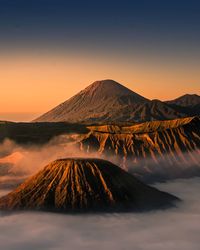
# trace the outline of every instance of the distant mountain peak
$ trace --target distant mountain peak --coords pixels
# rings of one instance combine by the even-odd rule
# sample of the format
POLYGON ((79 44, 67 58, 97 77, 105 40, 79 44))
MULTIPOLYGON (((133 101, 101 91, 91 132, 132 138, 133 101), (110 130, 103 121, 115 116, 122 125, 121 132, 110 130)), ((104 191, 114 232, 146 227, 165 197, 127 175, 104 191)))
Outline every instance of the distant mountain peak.
POLYGON ((107 87, 111 88, 125 90, 126 88, 127 92, 132 92, 132 91, 121 84, 111 79, 106 79, 104 80, 98 80, 89 85, 86 89, 94 88, 96 89, 100 87, 107 87))
MULTIPOLYGON (((193 97, 200 97, 199 95, 195 94, 185 94, 181 96, 182 97, 188 97, 186 96, 190 97, 188 96, 193 97)), ((180 98, 180 97, 179 97, 179 98, 180 98)))
POLYGON ((125 95, 132 96, 134 95, 139 97, 139 96, 143 99, 145 99, 145 98, 139 95, 134 92, 121 84, 115 81, 110 79, 105 79, 107 80, 99 80, 94 82, 84 89, 85 90, 80 91, 91 95, 99 95, 105 98, 105 97, 109 96, 123 96, 125 95))
POLYGON ((198 105, 200 104, 200 96, 196 94, 185 94, 173 100, 167 101, 166 103, 178 105, 185 107, 189 106, 198 105))
POLYGON ((117 87, 121 86, 123 88, 127 88, 125 87, 121 84, 111 79, 106 79, 102 80, 99 80, 95 81, 86 88, 95 87, 97 87, 95 88, 102 86, 106 87, 104 86, 109 85, 113 87, 117 87))
MULTIPOLYGON (((110 79, 103 80, 96 81, 66 101, 35 120, 35 121, 39 122, 44 121, 50 122, 49 121, 55 122, 59 121, 78 122, 90 122, 119 121, 123 121, 123 113, 131 112, 126 109, 130 107, 133 109, 135 105, 140 105, 150 101, 148 99, 136 93, 119 83, 110 79)), ((125 118, 125 121, 132 116, 126 114, 127 118, 125 118)))
POLYGON ((140 122, 154 120, 160 120, 173 119, 181 117, 191 116, 199 114, 199 107, 195 107, 195 111, 186 111, 182 109, 181 105, 194 105, 200 103, 200 97, 196 95, 194 96, 181 97, 181 100, 177 100, 180 104, 181 109, 177 108, 173 102, 163 102, 156 99, 151 101, 148 99, 140 95, 119 83, 111 79, 107 79, 103 80, 99 80, 94 82, 74 96, 59 105, 53 109, 33 121, 38 122, 60 122, 65 121, 75 123, 85 123, 89 124, 98 123, 113 123, 136 122, 140 122))

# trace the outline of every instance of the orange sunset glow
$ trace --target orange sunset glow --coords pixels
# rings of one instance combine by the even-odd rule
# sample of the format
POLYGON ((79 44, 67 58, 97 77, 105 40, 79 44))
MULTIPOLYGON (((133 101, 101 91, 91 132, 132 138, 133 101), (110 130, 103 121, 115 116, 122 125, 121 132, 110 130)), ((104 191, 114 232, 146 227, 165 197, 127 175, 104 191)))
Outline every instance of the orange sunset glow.
POLYGON ((145 62, 142 57, 138 58, 119 59, 115 56, 111 57, 97 54, 96 56, 88 54, 78 54, 69 53, 34 55, 36 54, 21 54, 15 53, 14 55, 10 54, 0 58, 0 76, 2 81, 0 96, 0 113, 4 113, 5 118, 10 113, 19 113, 15 115, 14 119, 25 119, 20 117, 20 113, 32 113, 34 115, 24 115, 28 119, 32 119, 36 113, 38 114, 48 110, 58 104, 69 98, 96 80, 111 78, 118 81, 134 91, 150 99, 156 99, 167 100, 172 99, 187 93, 200 93, 199 88, 199 83, 200 73, 198 69, 198 65, 189 65, 183 62, 178 67, 177 62, 169 62, 163 63, 157 58, 149 58, 145 62))

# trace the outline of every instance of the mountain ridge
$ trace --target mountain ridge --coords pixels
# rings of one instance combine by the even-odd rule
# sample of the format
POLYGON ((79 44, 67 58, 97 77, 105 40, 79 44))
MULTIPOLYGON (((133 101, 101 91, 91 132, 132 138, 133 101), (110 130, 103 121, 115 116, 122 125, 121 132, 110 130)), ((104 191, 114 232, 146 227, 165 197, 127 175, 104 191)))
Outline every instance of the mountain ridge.
POLYGON ((196 94, 185 94, 181 96, 172 100, 166 101, 165 102, 165 103, 179 105, 184 107, 198 105, 196 104, 200 104, 200 96, 196 94))
POLYGON ((200 161, 199 157, 200 143, 200 117, 191 117, 189 118, 184 118, 167 121, 154 121, 137 124, 130 126, 114 126, 104 125, 88 126, 90 132, 74 139, 77 145, 80 147, 81 151, 87 154, 92 153, 98 154, 102 157, 114 159, 116 164, 127 170, 143 180, 150 182, 167 180, 175 178, 187 178, 195 176, 200 176, 200 161))
MULTIPOLYGON (((162 121, 150 121, 142 123, 118 124, 104 124, 82 125, 62 123, 37 123, 17 124, 13 123, 6 126, 0 127, 2 141, 7 138, 11 139, 14 142, 20 143, 21 147, 25 149, 29 145, 39 145, 43 147, 47 144, 52 145, 56 145, 61 148, 65 147, 71 149, 71 145, 74 150, 82 155, 91 156, 91 154, 108 160, 112 159, 114 163, 136 175, 140 179, 149 182, 159 181, 177 178, 187 178, 196 176, 200 176, 200 161, 199 157, 200 143, 200 117, 191 117, 162 121)), ((18 148, 14 149, 10 148, 9 144, 5 144, 5 150, 0 152, 0 157, 6 157, 17 151, 18 153, 18 148)), ((2 176, 12 174, 13 166, 10 165, 6 166, 1 164, 0 168, 2 176)), ((16 174, 18 170, 14 168, 16 174)), ((26 174, 26 169, 24 169, 24 174, 26 174)))

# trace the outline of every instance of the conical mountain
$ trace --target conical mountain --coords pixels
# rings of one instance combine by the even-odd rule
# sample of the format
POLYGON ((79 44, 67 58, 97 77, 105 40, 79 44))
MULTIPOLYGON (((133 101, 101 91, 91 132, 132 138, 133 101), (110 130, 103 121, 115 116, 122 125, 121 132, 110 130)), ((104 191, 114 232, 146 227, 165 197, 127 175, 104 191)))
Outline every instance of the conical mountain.
POLYGON ((90 85, 82 91, 79 93, 81 93, 88 96, 87 97, 96 100, 94 101, 99 100, 116 97, 126 96, 126 97, 130 96, 135 99, 133 100, 136 102, 142 102, 147 101, 147 99, 143 97, 129 89, 117 82, 113 80, 111 80, 107 79, 109 80, 96 81, 90 85))
POLYGON ((45 168, 22 184, 14 191, 0 199, 0 209, 7 210, 19 209, 36 210, 45 210, 65 212, 108 211, 115 211, 134 210, 138 211, 168 207, 174 204, 178 199, 171 195, 148 186, 139 181, 130 174, 121 169, 115 165, 107 161, 99 159, 71 159, 70 158, 57 160, 46 166, 45 168))
POLYGON ((136 93, 117 82, 112 80, 103 80, 101 81, 96 81, 80 92, 63 103, 33 121, 36 122, 61 122, 66 121, 72 123, 85 123, 89 124, 96 123, 112 123, 141 122, 155 120, 166 120, 195 115, 199 115, 199 106, 194 108, 185 110, 182 106, 172 104, 171 102, 164 102, 157 100, 150 100, 136 93))
POLYGON ((149 101, 149 100, 143 97, 120 84, 112 80, 103 80, 101 81, 97 81, 93 83, 83 90, 68 100, 51 110, 35 120, 37 122, 56 122, 60 121, 77 122, 105 122, 126 121, 130 116, 133 108, 139 105, 149 101), (131 107, 131 110, 130 110, 126 108, 131 107))

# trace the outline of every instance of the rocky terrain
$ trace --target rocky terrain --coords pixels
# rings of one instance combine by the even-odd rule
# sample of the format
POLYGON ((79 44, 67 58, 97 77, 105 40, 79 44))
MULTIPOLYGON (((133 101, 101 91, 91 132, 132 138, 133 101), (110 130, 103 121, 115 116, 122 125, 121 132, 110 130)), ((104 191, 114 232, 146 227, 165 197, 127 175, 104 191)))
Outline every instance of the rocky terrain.
POLYGON ((171 195, 146 185, 139 181, 130 174, 121 169, 115 165, 107 161, 99 159, 73 159, 69 158, 57 160, 51 163, 35 175, 27 180, 15 190, 0 199, 0 209, 7 210, 46 210, 64 212, 113 211, 141 211, 153 209, 165 208, 173 205, 178 199, 171 195))
MULTIPOLYGON (((152 182, 172 179, 177 178, 187 178, 200 175, 200 117, 189 117, 163 121, 154 121, 128 125, 76 125, 70 125, 67 123, 13 123, 9 124, 10 138, 13 142, 4 142, 0 147, 0 176, 26 175, 38 169, 31 163, 36 161, 38 166, 43 165, 59 157, 96 157, 110 160, 135 176, 146 182, 152 182), (55 131, 52 126, 55 126, 55 131)), ((4 124, 2 131, 0 126, 1 136, 7 129, 4 124)))
POLYGON ((199 156, 200 152, 200 119, 197 117, 193 117, 164 121, 156 121, 143 123, 125 127, 104 125, 105 126, 89 126, 90 132, 75 138, 81 150, 89 153, 96 152, 103 157, 107 157, 113 159, 123 168, 148 181, 185 177, 200 175, 200 160, 199 156))

